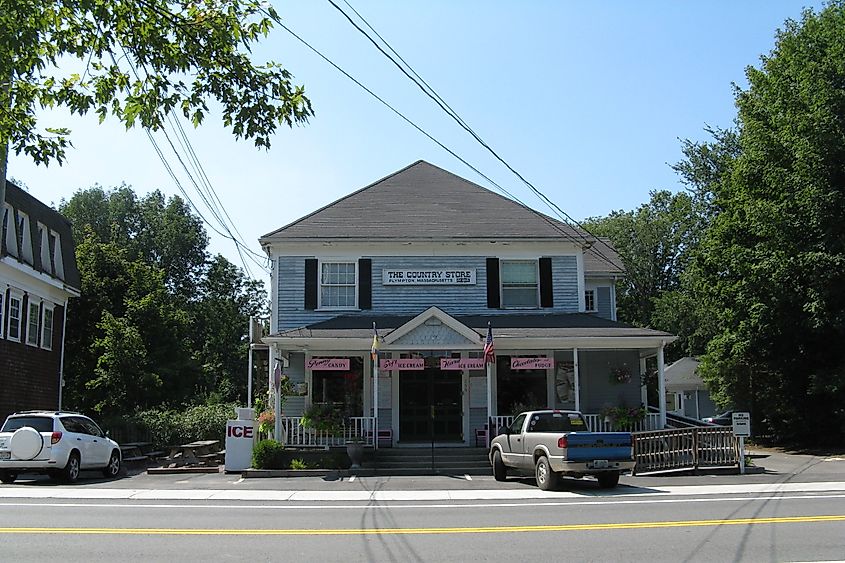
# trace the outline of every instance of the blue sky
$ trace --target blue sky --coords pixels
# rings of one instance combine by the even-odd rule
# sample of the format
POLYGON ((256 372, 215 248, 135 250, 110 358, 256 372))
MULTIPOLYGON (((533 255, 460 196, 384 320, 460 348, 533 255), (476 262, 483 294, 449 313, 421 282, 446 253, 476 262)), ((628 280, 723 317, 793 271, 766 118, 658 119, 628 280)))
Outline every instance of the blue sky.
MULTIPOLYGON (((818 9, 822 3, 767 0, 688 2, 675 1, 531 2, 475 1, 448 2, 441 0, 388 2, 349 1, 413 68, 507 161, 576 220, 631 209, 647 201, 650 189, 681 189, 669 164, 681 159, 679 138, 705 140, 704 125, 728 127, 735 116, 732 82, 744 86, 744 70, 773 48, 775 32, 787 18, 799 19, 804 5, 818 9)), ((279 130, 269 151, 255 149, 250 141, 236 141, 213 114, 201 128, 187 132, 209 179, 244 240, 259 253, 258 237, 421 158, 485 186, 487 182, 388 110, 278 27, 253 53, 257 63, 272 59, 285 65, 305 87, 316 113, 307 126, 279 130)), ((530 206, 550 213, 525 186, 438 108, 367 41, 325 0, 273 3, 291 29, 442 142, 530 206)), ((157 188, 170 196, 179 192, 141 129, 126 130, 112 120, 100 125, 95 115, 74 119, 59 110, 41 114, 41 126, 70 126, 74 145, 64 166, 37 167, 22 156, 10 157, 8 175, 22 182, 41 200, 52 204, 96 183, 108 188, 125 182, 142 194, 157 188)), ((241 265, 235 246, 210 231, 212 250, 241 265)), ((200 203, 184 172, 179 173, 190 197, 200 203)), ((248 261, 254 276, 266 279, 264 272, 248 261)), ((167 152, 171 165, 178 169, 176 157, 167 152)))

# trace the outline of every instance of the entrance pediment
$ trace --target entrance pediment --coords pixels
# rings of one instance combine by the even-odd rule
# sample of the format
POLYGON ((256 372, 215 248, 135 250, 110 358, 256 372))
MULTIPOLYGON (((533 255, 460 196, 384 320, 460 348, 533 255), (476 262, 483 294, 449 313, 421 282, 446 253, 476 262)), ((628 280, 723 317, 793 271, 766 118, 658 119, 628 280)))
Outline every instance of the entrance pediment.
POLYGON ((477 347, 481 345, 481 336, 476 332, 436 307, 431 307, 395 330, 384 338, 384 344, 393 346, 409 348, 442 348, 477 347))

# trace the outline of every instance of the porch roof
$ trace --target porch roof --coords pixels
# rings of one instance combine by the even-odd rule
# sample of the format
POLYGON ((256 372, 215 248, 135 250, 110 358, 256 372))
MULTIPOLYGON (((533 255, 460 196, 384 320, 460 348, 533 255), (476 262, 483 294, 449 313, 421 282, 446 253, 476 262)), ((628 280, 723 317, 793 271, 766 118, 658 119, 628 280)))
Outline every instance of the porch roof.
MULTIPOLYGON (((454 319, 477 333, 480 348, 489 321, 492 327, 494 338, 503 344, 510 342, 516 345, 516 341, 537 340, 547 343, 556 340, 596 339, 596 343, 619 339, 619 345, 625 341, 646 339, 656 344, 661 341, 672 342, 676 337, 668 333, 646 328, 641 328, 583 313, 557 314, 515 314, 478 315, 454 315, 454 319)), ((368 348, 373 335, 372 328, 374 322, 382 338, 421 315, 344 315, 298 328, 286 330, 269 336, 265 341, 278 343, 296 341, 333 339, 353 341, 358 340, 366 341, 368 348)))

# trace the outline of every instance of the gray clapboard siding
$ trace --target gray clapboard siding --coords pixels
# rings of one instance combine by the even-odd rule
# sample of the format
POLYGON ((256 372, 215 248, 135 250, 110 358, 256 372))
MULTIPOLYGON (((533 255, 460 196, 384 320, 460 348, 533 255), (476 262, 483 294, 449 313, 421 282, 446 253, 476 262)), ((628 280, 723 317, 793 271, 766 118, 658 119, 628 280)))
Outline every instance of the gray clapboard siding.
POLYGON ((635 407, 641 405, 641 395, 639 371, 639 355, 637 350, 601 350, 599 351, 579 351, 579 378, 581 397, 581 411, 587 413, 600 413, 604 408, 620 406, 635 407), (611 370, 626 363, 632 374, 631 379, 627 384, 618 384, 611 382, 611 370))
MULTIPOLYGON (((452 315, 495 314, 509 314, 507 309, 487 309, 486 282, 486 256, 454 257, 450 256, 432 257, 419 256, 405 257, 372 257, 372 309, 364 311, 317 311, 304 309, 305 256, 286 256, 278 259, 278 329, 283 330, 301 327, 342 315, 367 315, 376 314, 399 315, 415 315, 434 305, 452 315), (476 285, 443 285, 387 286, 382 284, 382 271, 386 269, 447 269, 474 268, 476 272, 476 285)), ((578 312, 578 276, 576 256, 552 256, 554 308, 537 309, 537 312, 578 312)))

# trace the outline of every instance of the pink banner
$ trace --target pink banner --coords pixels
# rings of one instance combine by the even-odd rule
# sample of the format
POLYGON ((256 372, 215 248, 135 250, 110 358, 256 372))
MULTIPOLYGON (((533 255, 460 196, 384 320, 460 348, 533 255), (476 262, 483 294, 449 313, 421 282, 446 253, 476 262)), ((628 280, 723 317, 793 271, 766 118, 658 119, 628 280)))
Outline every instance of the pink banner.
POLYGON ((349 358, 309 358, 306 363, 306 368, 313 371, 324 370, 350 370, 350 362, 349 358))
POLYGON ((440 363, 440 370, 480 370, 485 369, 484 361, 483 358, 467 358, 463 359, 459 358, 441 358, 440 363))
POLYGON ((379 369, 383 371, 408 370, 423 370, 425 367, 425 363, 423 358, 412 358, 408 359, 381 359, 379 363, 379 369))
POLYGON ((516 370, 549 369, 553 367, 553 359, 544 357, 534 358, 527 358, 511 357, 511 369, 516 370))

